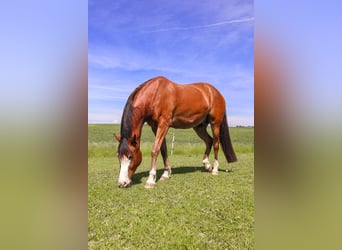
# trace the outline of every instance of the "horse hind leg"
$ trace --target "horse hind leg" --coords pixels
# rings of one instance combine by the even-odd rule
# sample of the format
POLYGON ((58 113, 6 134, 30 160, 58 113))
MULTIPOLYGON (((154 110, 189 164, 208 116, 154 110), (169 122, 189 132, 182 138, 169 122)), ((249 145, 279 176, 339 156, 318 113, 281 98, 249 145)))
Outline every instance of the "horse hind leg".
POLYGON ((204 123, 196 127, 194 127, 194 129, 198 136, 205 142, 206 146, 206 148, 205 153, 204 153, 202 162, 205 168, 208 172, 210 172, 212 171, 212 167, 209 161, 209 156, 212 146, 213 142, 213 138, 208 134, 207 129, 207 123, 204 123))
POLYGON ((219 168, 218 155, 219 145, 220 125, 215 125, 217 124, 213 123, 211 125, 213 135, 213 139, 214 157, 214 161, 212 173, 214 175, 218 175, 218 166, 219 168))
POLYGON ((164 172, 162 176, 161 175, 160 180, 167 180, 171 178, 171 166, 169 162, 168 157, 167 148, 166 139, 164 139, 161 148, 161 152, 164 163, 164 172))

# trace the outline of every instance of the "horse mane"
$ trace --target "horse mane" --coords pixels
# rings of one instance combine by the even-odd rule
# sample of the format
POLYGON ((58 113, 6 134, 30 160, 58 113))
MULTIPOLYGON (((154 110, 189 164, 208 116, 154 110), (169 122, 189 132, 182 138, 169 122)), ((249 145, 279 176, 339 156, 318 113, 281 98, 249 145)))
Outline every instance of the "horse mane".
POLYGON ((132 92, 128 98, 126 103, 124 109, 122 116, 121 123, 121 142, 123 138, 129 139, 131 135, 132 131, 132 126, 133 118, 134 114, 133 101, 136 95, 151 79, 148 80, 141 84, 132 92))

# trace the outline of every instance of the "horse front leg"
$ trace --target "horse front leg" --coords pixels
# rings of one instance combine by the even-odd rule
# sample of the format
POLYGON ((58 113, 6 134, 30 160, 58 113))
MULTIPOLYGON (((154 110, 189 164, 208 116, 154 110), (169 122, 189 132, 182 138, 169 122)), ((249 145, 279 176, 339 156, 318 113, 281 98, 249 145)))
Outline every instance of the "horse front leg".
MULTIPOLYGON (((163 158, 164 164, 164 172, 160 179, 161 180, 166 180, 170 178, 171 178, 171 166, 168 159, 168 154, 167 149, 166 138, 164 138, 164 139, 161 146, 161 153, 163 158)), ((157 127, 152 124, 149 125, 152 127, 152 132, 153 130, 155 137, 157 133, 157 127)))
POLYGON ((148 179, 146 183, 145 188, 154 188, 156 184, 156 167, 157 157, 160 151, 161 147, 166 135, 168 130, 168 126, 164 125, 159 125, 157 131, 155 140, 152 148, 151 155, 152 160, 151 163, 151 168, 150 170, 148 179))

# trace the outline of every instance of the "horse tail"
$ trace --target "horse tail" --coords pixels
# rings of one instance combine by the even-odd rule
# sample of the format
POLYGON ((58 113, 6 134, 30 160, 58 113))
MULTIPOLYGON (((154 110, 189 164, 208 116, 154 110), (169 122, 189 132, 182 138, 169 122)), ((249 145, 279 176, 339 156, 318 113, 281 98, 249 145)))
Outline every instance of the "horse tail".
POLYGON ((225 156, 228 162, 233 162, 237 161, 237 158, 234 151, 231 141, 227 119, 226 113, 224 113, 224 116, 220 126, 220 134, 219 139, 225 156))

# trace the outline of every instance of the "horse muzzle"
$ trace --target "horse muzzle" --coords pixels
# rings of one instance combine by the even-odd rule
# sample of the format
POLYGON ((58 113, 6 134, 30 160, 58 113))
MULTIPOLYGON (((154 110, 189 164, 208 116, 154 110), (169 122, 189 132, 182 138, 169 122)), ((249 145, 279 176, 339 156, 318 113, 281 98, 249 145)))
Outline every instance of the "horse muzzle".
POLYGON ((130 187, 131 183, 131 180, 129 179, 125 179, 127 180, 119 180, 118 185, 119 188, 125 188, 130 187))

